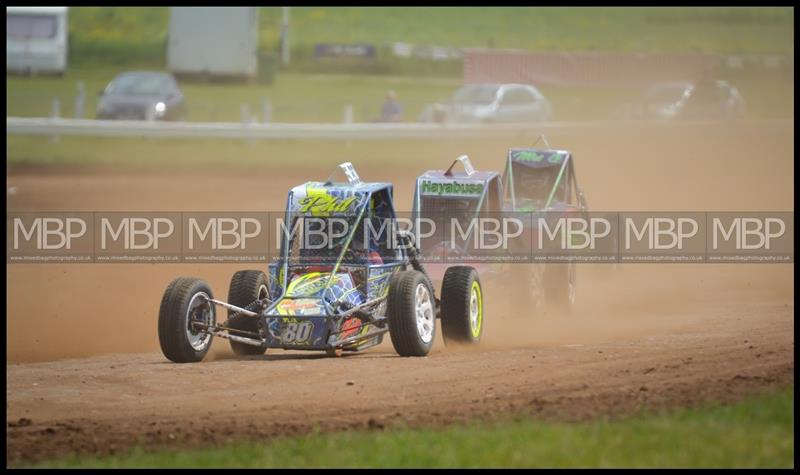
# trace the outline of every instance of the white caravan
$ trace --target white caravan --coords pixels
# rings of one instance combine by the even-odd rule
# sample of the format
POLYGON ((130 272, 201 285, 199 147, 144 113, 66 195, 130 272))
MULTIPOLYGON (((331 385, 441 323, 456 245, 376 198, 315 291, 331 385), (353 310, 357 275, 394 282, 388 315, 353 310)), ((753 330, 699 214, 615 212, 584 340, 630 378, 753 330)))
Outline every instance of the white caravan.
POLYGON ((67 68, 68 38, 67 7, 7 7, 7 71, 30 74, 54 74, 63 75, 67 68))

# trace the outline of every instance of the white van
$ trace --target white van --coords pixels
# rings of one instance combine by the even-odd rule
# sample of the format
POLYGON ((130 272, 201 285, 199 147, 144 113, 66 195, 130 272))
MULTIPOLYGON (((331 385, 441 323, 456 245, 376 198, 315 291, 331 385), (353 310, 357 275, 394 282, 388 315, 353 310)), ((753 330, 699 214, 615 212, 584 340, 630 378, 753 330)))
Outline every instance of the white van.
POLYGON ((46 73, 63 75, 66 69, 68 48, 67 41, 67 15, 68 7, 7 7, 7 72, 11 71, 29 74, 46 73))

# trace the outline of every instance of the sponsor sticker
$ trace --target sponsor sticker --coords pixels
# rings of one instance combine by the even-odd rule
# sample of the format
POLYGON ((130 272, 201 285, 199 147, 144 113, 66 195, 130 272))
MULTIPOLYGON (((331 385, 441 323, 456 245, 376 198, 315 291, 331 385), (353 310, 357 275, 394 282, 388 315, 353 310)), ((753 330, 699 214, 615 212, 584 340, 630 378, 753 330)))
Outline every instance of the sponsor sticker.
POLYGON ((479 196, 483 193, 484 187, 484 183, 460 183, 455 181, 441 182, 430 180, 423 180, 420 186, 421 193, 424 195, 451 196, 479 196))

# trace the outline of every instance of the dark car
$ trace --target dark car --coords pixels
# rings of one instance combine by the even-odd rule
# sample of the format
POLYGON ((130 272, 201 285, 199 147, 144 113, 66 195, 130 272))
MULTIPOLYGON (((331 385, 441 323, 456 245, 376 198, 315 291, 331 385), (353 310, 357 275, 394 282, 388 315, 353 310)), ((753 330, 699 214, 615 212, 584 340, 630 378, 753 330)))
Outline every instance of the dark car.
POLYGON ((101 94, 97 109, 97 119, 147 120, 173 120, 184 121, 186 112, 185 99, 174 77, 170 73, 154 72, 125 72, 114 78, 101 94))
POLYGON ((705 79, 695 82, 676 82, 656 84, 647 89, 636 102, 627 105, 617 112, 617 118, 638 119, 644 118, 651 119, 728 119, 742 117, 745 111, 745 102, 737 88, 726 81, 705 79))

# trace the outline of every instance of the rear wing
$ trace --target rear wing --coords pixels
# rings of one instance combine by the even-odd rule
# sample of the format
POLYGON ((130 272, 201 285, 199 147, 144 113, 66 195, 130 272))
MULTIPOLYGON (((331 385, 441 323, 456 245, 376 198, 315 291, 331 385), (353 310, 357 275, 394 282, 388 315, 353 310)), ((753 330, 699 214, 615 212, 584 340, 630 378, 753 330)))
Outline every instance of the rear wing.
POLYGON ((436 196, 444 198, 469 198, 479 200, 478 209, 479 209, 493 180, 497 179, 499 188, 499 172, 476 171, 467 155, 459 155, 446 170, 429 170, 417 177, 416 184, 413 209, 417 212, 421 211, 421 196, 436 196), (463 172, 456 170, 458 164, 463 168, 463 172))
MULTIPOLYGON (((413 205, 413 213, 418 218, 422 217, 424 200, 470 200, 470 204, 468 214, 475 218, 479 217, 482 210, 501 212, 502 208, 502 187, 500 181, 500 173, 492 171, 479 171, 475 169, 467 155, 461 155, 453 161, 446 170, 429 170, 417 177, 413 205), (462 166, 463 171, 457 169, 462 166)), ((440 202, 435 208, 443 207, 449 209, 448 205, 440 202)), ((442 211, 447 214, 450 212, 442 211)))
POLYGON ((354 167, 351 162, 343 162, 335 169, 333 171, 329 176, 326 181, 327 185, 333 183, 332 178, 339 172, 343 173, 345 178, 347 179, 347 183, 351 185, 355 185, 363 183, 360 177, 357 173, 354 167))
POLYGON ((465 173, 469 176, 474 174, 475 170, 470 161, 468 155, 461 155, 455 160, 453 162, 444 174, 446 176, 453 176, 452 172, 453 168, 457 163, 461 163, 464 169, 465 173))

